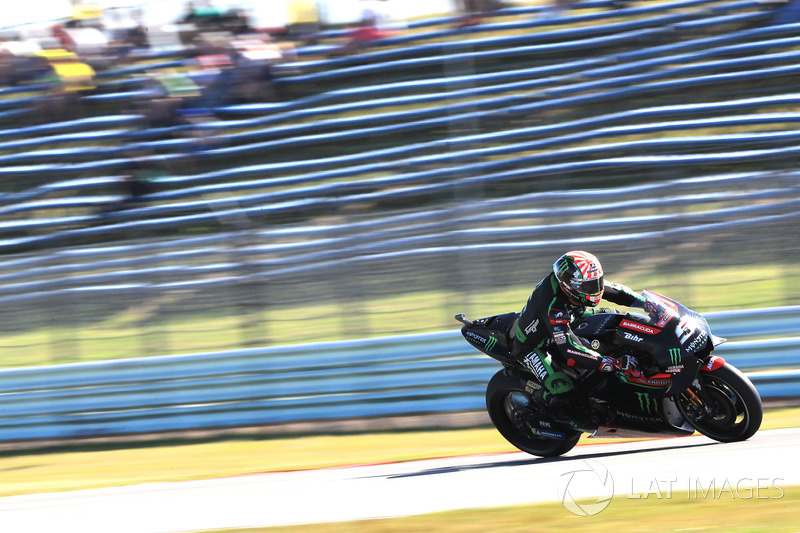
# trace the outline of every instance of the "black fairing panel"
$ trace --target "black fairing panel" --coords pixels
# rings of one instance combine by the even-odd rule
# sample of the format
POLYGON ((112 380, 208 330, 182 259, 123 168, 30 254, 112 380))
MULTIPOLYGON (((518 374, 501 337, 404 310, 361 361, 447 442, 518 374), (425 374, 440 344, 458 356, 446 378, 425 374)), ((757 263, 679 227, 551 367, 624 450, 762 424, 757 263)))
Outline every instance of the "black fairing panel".
POLYGON ((622 316, 622 315, 610 313, 597 313, 599 314, 590 315, 573 324, 572 328, 578 336, 591 340, 596 339, 607 344, 613 342, 616 332, 616 328, 622 316))
POLYGON ((474 321, 472 325, 466 325, 462 327, 461 332, 465 339, 474 347, 505 365, 519 365, 518 361, 510 357, 513 340, 513 334, 510 330, 519 313, 507 313, 505 314, 482 318, 474 321))
POLYGON ((686 432, 677 428, 668 422, 663 412, 663 392, 632 386, 611 378, 603 389, 592 396, 609 402, 615 409, 615 416, 610 425, 647 432, 677 435, 687 434, 686 432))

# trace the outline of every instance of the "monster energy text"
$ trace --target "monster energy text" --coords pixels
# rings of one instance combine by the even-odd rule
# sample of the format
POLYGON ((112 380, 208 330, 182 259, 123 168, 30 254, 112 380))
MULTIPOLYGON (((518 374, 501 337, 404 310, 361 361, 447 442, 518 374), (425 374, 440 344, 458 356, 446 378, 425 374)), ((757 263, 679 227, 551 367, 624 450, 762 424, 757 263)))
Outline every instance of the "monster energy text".
POLYGON ((636 395, 638 399, 641 411, 648 414, 653 414, 657 413, 658 409, 658 403, 656 398, 652 398, 648 393, 642 392, 637 392, 636 395))

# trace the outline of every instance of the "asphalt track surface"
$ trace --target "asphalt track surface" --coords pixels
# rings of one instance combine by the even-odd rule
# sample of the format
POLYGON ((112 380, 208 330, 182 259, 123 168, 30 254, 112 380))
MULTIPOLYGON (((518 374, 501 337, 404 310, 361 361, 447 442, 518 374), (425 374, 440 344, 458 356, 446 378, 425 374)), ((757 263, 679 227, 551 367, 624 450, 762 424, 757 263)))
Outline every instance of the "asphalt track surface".
POLYGON ((147 484, 125 487, 0 498, 0 523, 3 531, 44 533, 59 532, 170 532, 338 521, 412 515, 448 510, 566 500, 565 516, 571 512, 593 514, 614 503, 609 496, 636 498, 684 498, 709 499, 723 496, 743 499, 782 497, 782 488, 800 484, 800 460, 796 451, 800 436, 800 428, 762 431, 746 442, 721 444, 701 436, 623 443, 603 439, 600 444, 578 446, 562 458, 542 459, 519 452, 464 456, 397 463, 260 474, 198 481, 147 484), (591 496, 590 503, 575 507, 572 499, 591 496))

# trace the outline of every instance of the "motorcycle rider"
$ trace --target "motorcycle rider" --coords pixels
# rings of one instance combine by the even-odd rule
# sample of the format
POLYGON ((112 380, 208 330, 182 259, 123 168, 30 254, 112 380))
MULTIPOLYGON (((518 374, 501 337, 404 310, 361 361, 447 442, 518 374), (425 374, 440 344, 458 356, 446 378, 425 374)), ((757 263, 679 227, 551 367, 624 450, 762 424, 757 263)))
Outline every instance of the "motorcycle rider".
POLYGON ((564 422, 576 421, 580 425, 589 425, 575 390, 575 380, 580 376, 576 370, 583 369, 610 372, 617 370, 637 372, 635 359, 631 356, 615 359, 603 356, 585 344, 570 326, 574 320, 596 312, 617 312, 613 309, 596 308, 601 299, 625 306, 643 306, 644 299, 625 286, 604 280, 602 265, 593 254, 583 251, 570 251, 558 258, 553 265, 552 272, 537 285, 509 334, 513 337, 510 356, 519 361, 539 378, 544 387, 537 396, 538 400, 566 416, 564 422))

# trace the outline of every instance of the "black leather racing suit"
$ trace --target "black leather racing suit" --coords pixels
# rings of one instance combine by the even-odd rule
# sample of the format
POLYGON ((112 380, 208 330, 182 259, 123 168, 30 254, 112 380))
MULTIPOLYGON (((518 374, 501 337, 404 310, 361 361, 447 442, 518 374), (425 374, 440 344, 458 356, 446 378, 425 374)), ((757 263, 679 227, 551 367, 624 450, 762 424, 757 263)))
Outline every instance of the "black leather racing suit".
MULTIPOLYGON (((571 368, 585 369, 597 369, 603 359, 601 355, 583 344, 570 326, 574 320, 593 313, 596 309, 573 304, 559 286, 555 274, 551 273, 538 284, 521 313, 514 330, 509 333, 514 336, 511 355, 525 364, 541 381, 549 393, 554 395, 568 393, 574 389, 573 379, 579 374, 571 368), (559 364, 553 365, 554 358, 559 364)), ((605 281, 603 299, 619 305, 630 306, 643 301, 641 297, 625 286, 605 281)))

